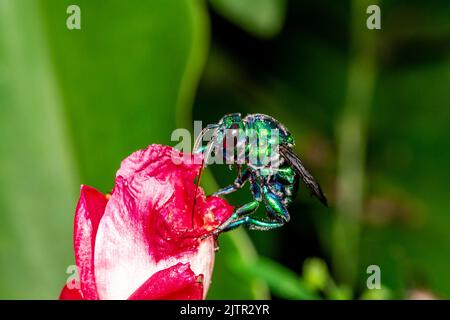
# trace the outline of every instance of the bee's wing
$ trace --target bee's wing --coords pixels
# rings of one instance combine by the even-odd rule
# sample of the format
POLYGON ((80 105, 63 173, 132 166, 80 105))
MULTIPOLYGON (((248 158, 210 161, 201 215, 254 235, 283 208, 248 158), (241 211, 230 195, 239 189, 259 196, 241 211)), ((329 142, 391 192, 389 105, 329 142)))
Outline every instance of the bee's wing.
POLYGON ((295 170, 300 176, 310 191, 312 195, 313 195, 318 199, 327 207, 327 200, 319 185, 314 178, 303 165, 303 164, 299 158, 289 147, 280 144, 280 152, 281 156, 293 166, 295 170))

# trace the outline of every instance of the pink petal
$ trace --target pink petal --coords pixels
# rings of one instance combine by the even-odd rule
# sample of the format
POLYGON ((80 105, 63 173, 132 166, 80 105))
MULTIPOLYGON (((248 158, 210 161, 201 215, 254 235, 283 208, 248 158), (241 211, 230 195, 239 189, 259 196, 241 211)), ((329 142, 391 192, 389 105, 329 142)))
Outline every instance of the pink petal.
POLYGON ((83 297, 87 300, 98 299, 94 270, 94 252, 95 240, 99 224, 104 212, 106 205, 108 201, 105 195, 99 192, 92 187, 81 185, 81 192, 77 207, 75 216, 74 239, 75 254, 76 264, 78 269, 83 297))
POLYGON ((81 291, 78 289, 70 289, 65 285, 62 290, 59 297, 59 300, 83 300, 83 297, 81 291))
POLYGON ((95 276, 98 294, 101 299, 126 299, 155 273, 180 263, 190 263, 191 270, 197 275, 204 274, 204 294, 206 294, 211 277, 214 258, 214 240, 210 238, 200 241, 200 237, 213 229, 231 215, 233 208, 220 198, 210 198, 206 200, 200 187, 198 191, 194 216, 194 225, 192 225, 192 210, 195 191, 194 179, 201 165, 191 164, 175 164, 171 159, 173 148, 153 145, 144 150, 136 152, 122 162, 122 166, 117 174, 115 187, 99 226, 95 246, 95 276))
POLYGON ((188 263, 185 264, 179 263, 177 264, 154 274, 138 289, 128 298, 131 300, 200 300, 203 296, 203 275, 197 276, 195 274, 190 268, 188 263))

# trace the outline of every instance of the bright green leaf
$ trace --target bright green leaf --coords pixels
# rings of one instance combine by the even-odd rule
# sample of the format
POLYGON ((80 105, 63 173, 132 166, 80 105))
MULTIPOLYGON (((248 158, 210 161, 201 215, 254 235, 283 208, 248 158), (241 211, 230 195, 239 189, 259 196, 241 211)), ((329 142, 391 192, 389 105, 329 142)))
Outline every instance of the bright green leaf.
POLYGON ((392 291, 387 288, 383 287, 380 289, 376 289, 368 290, 370 289, 365 290, 361 296, 361 299, 366 300, 387 300, 392 298, 392 291))
POLYGON ((303 276, 306 286, 312 290, 324 290, 329 280, 329 275, 327 266, 324 261, 318 258, 310 258, 305 260, 303 267, 303 276))
POLYGON ((0 294, 1 298, 56 298, 67 277, 66 267, 74 263, 72 238, 73 218, 80 183, 91 185, 106 193, 111 189, 120 161, 132 152, 153 143, 170 144, 170 133, 175 127, 175 110, 189 107, 202 67, 201 61, 206 55, 208 30, 204 6, 199 2, 190 0, 118 1, 76 1, 81 9, 81 30, 67 30, 66 25, 66 9, 73 1, 59 0, 26 1, 22 0, 0 1, 0 151, 2 155, 0 173, 0 294))

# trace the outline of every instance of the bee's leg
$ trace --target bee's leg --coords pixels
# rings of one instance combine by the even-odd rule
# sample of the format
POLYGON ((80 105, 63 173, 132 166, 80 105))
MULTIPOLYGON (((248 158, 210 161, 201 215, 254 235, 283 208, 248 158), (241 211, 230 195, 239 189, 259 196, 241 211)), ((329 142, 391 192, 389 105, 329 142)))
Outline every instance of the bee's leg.
POLYGON ((196 149, 193 150, 194 155, 195 154, 200 153, 200 154, 205 152, 208 147, 208 145, 204 145, 206 146, 201 146, 196 149))
POLYGON ((259 201, 258 200, 254 200, 254 201, 248 203, 242 206, 235 210, 235 212, 223 223, 212 232, 208 235, 215 235, 220 233, 226 231, 233 229, 238 226, 240 225, 235 223, 241 220, 247 216, 255 212, 257 209, 259 205, 259 201))
POLYGON ((288 211, 285 205, 283 204, 281 198, 269 191, 265 190, 264 193, 264 202, 266 206, 266 209, 270 218, 270 220, 274 220, 283 223, 283 224, 289 222, 290 218, 289 212, 288 211))
POLYGON ((212 194, 212 196, 220 196, 229 194, 239 189, 242 186, 236 185, 236 183, 231 185, 230 185, 223 188, 219 190, 212 194))
POLYGON ((265 231, 271 229, 277 228, 282 226, 290 220, 290 216, 285 206, 282 202, 281 199, 269 191, 263 190, 264 196, 263 197, 269 217, 269 219, 262 219, 254 218, 247 216, 237 220, 230 224, 228 228, 223 231, 227 231, 237 227, 241 225, 245 225, 248 229, 252 230, 256 230, 265 231))
POLYGON ((245 225, 248 229, 253 230, 265 231, 283 226, 286 223, 275 220, 266 220, 255 218, 253 218, 248 216, 241 219, 237 220, 231 224, 230 224, 228 228, 223 231, 228 231, 237 227, 241 225, 245 225))
POLYGON ((215 192, 212 196, 219 196, 229 194, 241 188, 249 178, 250 176, 250 171, 247 167, 247 169, 245 169, 243 173, 235 179, 234 183, 215 192))
POLYGON ((207 145, 203 147, 202 146, 203 139, 206 132, 210 130, 215 129, 220 125, 216 124, 208 124, 200 133, 197 137, 194 143, 193 152, 194 153, 198 153, 202 152, 202 153, 206 150, 208 146, 207 145))

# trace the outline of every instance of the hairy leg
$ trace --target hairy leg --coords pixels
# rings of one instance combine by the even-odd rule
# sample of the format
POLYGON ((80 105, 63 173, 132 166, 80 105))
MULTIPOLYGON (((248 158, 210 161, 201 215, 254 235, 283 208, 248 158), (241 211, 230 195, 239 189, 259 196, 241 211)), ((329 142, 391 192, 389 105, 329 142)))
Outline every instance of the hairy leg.
POLYGON ((264 189, 264 201, 269 218, 265 219, 254 218, 247 215, 234 221, 227 226, 223 231, 228 231, 236 228, 241 225, 245 225, 248 229, 252 230, 256 230, 265 231, 271 229, 277 228, 282 226, 290 220, 290 216, 285 206, 282 204, 281 199, 272 193, 264 189))

